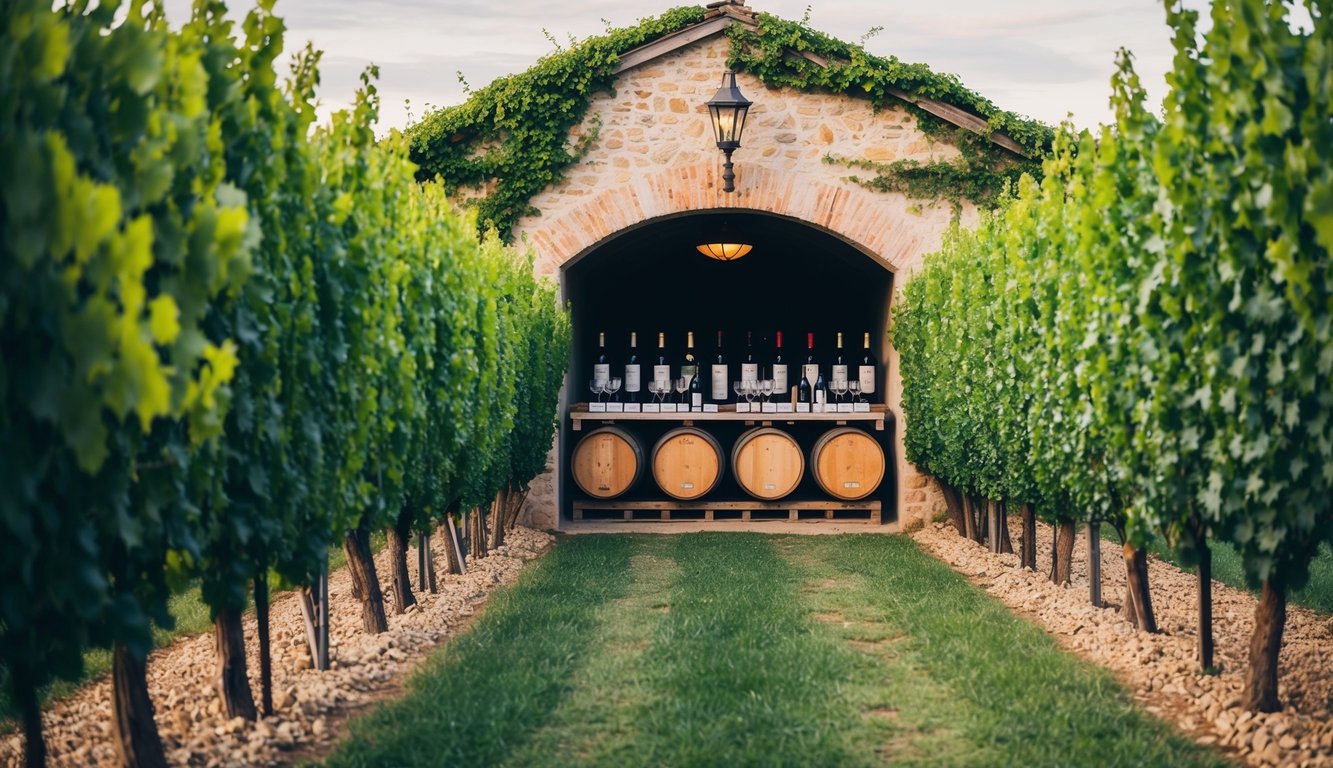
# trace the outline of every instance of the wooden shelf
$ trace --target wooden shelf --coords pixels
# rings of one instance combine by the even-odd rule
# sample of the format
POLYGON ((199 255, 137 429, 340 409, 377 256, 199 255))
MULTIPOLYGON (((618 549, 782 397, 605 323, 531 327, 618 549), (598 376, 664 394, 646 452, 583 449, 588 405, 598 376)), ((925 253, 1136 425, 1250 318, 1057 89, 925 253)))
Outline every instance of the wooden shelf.
POLYGON ((841 412, 809 413, 737 413, 734 405, 722 405, 717 413, 693 412, 680 412, 660 413, 588 412, 588 403, 579 403, 571 406, 569 413, 573 431, 582 431, 583 423, 606 424, 635 421, 640 422, 654 421, 679 423, 685 426, 692 426, 697 422, 738 422, 750 426, 772 426, 776 424, 789 424, 813 422, 824 422, 842 426, 852 423, 871 423, 876 431, 883 431, 887 408, 884 404, 872 404, 870 412, 853 413, 841 412))
POLYGON ((710 521, 735 520, 745 522, 765 520, 825 520, 880 525, 882 520, 882 503, 878 500, 867 500, 852 502, 821 500, 785 500, 766 502, 753 499, 740 500, 642 501, 595 500, 576 498, 573 503, 573 516, 576 521, 590 519, 587 513, 594 513, 597 519, 632 521, 656 520, 665 522, 685 520, 710 521))

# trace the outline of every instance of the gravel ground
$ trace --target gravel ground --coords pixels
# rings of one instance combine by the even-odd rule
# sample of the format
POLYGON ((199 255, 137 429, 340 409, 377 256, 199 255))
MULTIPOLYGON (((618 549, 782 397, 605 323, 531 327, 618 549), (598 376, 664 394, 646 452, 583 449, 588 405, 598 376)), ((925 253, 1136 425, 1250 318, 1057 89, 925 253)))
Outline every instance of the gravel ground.
MULTIPOLYGON (((312 671, 301 608, 294 592, 277 595, 270 609, 275 714, 253 723, 220 716, 220 700, 212 684, 216 663, 211 633, 180 640, 151 654, 148 666, 149 686, 168 759, 175 766, 240 766, 283 765, 325 753, 341 734, 347 717, 398 691, 406 673, 428 656, 443 640, 459 633, 493 590, 514 580, 525 563, 550 549, 552 535, 520 527, 509 533, 507 543, 482 560, 470 562, 467 576, 445 575, 442 542, 433 547, 441 580, 439 594, 416 594, 419 604, 401 616, 389 616, 389 632, 370 637, 361 630, 360 604, 351 597, 351 578, 345 567, 330 576, 330 671, 312 671)), ((51 766, 114 766, 117 760, 112 736, 110 679, 104 677, 51 707, 43 716, 51 766)), ((252 614, 245 623, 250 681, 257 701, 259 694, 255 622, 252 614)), ((0 739, 0 764, 8 766, 22 763, 22 735, 12 733, 0 739)), ((382 586, 389 585, 388 549, 375 558, 382 586)), ((416 558, 414 548, 408 552, 408 564, 415 584, 416 558)), ((386 610, 393 611, 386 594, 386 610)))
MULTIPOLYGON (((1117 609, 1124 597, 1126 569, 1118 540, 1102 541, 1103 598, 1111 607, 1098 609, 1090 606, 1087 551, 1081 537, 1074 556, 1072 584, 1068 588, 1054 586, 1045 574, 1018 568, 1018 555, 997 555, 962 537, 947 523, 930 524, 912 535, 920 545, 1015 610, 1041 625, 1065 647, 1113 671, 1148 710, 1174 723, 1201 744, 1215 746, 1243 762, 1257 766, 1333 766, 1333 617, 1289 605, 1280 664, 1280 693, 1286 710, 1272 714, 1254 714, 1240 709, 1239 705, 1257 599, 1247 592, 1213 581, 1215 662, 1222 667, 1219 675, 1200 674, 1196 659, 1196 576, 1151 557, 1149 583, 1161 635, 1138 634, 1117 609)), ((1038 524, 1038 567, 1049 568, 1052 528, 1038 524)), ((1011 519, 1010 529, 1016 545, 1022 520, 1011 519)))

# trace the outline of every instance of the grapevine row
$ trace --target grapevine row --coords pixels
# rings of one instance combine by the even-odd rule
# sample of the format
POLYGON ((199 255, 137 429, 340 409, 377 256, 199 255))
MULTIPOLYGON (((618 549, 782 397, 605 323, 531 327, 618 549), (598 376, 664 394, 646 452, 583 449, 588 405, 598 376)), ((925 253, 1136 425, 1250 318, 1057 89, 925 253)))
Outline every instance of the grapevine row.
POLYGON ((117 733, 126 764, 162 764, 143 668, 154 625, 171 626, 166 598, 187 581, 196 581, 215 618, 223 671, 219 683, 227 715, 252 718, 269 707, 267 685, 258 708, 247 684, 240 617, 251 594, 257 606, 267 681, 266 610, 269 588, 311 585, 321 573, 329 546, 342 544, 360 584, 366 630, 385 630, 384 610, 368 543, 369 532, 389 530, 398 611, 412 602, 405 561, 407 540, 451 516, 468 519, 473 556, 498 543, 547 457, 568 352, 569 322, 551 283, 534 278, 530 256, 478 236, 472 216, 458 211, 438 183, 417 183, 402 135, 375 138, 378 99, 370 70, 353 107, 314 127, 319 53, 299 51, 285 80, 275 73, 285 28, 266 0, 235 24, 222 3, 199 0, 185 25, 171 29, 158 5, 75 2, 59 9, 38 0, 15 0, 0 15, 0 339, 0 584, 0 662, 25 729, 29 765, 44 762, 38 691, 53 678, 77 676, 85 648, 112 647, 117 733))
POLYGON ((1290 20, 1291 3, 1214 2, 1210 29, 1200 36, 1198 14, 1165 2, 1177 50, 1162 117, 1151 115, 1128 53, 1122 53, 1113 86, 1114 126, 1059 136, 1040 183, 1024 178, 1009 200, 974 231, 956 231, 905 287, 892 334, 902 356, 907 457, 940 479, 962 532, 973 526, 962 502, 972 497, 1003 502, 1049 520, 1060 527, 1056 579, 1067 580, 1074 520, 1112 524, 1124 542, 1130 586, 1125 611, 1142 630, 1155 631, 1143 548, 1156 536, 1200 569, 1200 663, 1206 670, 1212 663, 1208 568, 1211 542, 1228 542, 1240 551, 1250 583, 1261 588, 1243 704, 1261 712, 1280 708, 1276 672, 1288 590, 1302 585, 1319 544, 1333 537, 1333 177, 1326 155, 1333 142, 1333 2, 1306 2, 1310 19, 1303 30, 1290 20))

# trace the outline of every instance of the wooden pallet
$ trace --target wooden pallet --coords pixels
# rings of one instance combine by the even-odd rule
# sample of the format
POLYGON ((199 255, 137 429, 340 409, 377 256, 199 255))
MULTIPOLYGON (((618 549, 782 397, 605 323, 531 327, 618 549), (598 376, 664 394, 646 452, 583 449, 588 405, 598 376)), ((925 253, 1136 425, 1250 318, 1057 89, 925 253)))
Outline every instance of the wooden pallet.
POLYGON ((588 519, 634 521, 730 521, 753 522, 768 520, 802 521, 821 520, 844 522, 858 522, 877 525, 882 523, 882 503, 878 500, 847 502, 821 500, 811 501, 780 501, 766 502, 755 500, 729 501, 625 501, 576 499, 573 504, 573 516, 576 521, 588 519))

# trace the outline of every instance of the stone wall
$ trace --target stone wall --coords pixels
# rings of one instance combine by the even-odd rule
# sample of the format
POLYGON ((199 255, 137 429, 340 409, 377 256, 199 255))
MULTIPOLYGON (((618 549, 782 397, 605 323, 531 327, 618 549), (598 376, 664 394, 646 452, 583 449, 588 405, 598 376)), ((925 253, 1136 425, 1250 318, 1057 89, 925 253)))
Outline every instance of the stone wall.
MULTIPOLYGON (((957 157, 957 148, 925 137, 908 111, 894 106, 876 112, 867 101, 843 96, 767 88, 745 72, 737 76, 738 87, 753 101, 740 149, 734 154, 737 176, 735 193, 721 192, 722 154, 715 148, 705 103, 718 88, 730 43, 717 34, 620 74, 614 92, 598 95, 583 123, 572 132, 577 137, 596 132, 587 155, 569 170, 564 181, 536 196, 532 202, 541 214, 521 220, 515 232, 537 250, 536 272, 560 281, 563 268, 620 233, 661 217, 720 208, 757 210, 794 218, 846 241, 895 273, 895 291, 920 266, 923 255, 936 248, 953 215, 948 203, 911 200, 899 194, 872 192, 846 178, 859 172, 823 160, 827 155, 887 162, 901 159, 934 160, 957 157)), ((927 518, 943 503, 936 488, 903 459, 901 397, 897 352, 888 350, 890 378, 886 401, 895 421, 899 524, 927 518)), ((535 482, 525 512, 527 523, 542 528, 558 528, 557 499, 562 475, 558 450, 553 452, 548 473, 535 482)), ((965 223, 975 222, 977 212, 969 207, 963 213, 965 223)))

